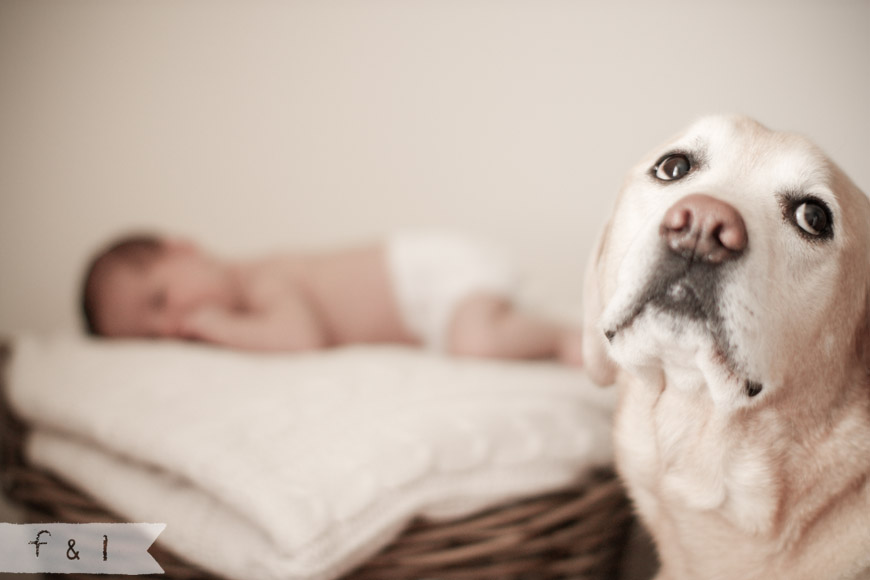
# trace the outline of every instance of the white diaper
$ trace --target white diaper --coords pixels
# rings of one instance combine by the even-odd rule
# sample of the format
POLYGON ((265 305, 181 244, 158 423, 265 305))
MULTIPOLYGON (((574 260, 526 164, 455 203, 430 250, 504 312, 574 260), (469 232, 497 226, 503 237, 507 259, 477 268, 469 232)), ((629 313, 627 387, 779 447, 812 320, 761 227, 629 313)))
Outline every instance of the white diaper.
POLYGON ((443 350, 446 335, 453 312, 461 301, 472 294, 485 293, 507 296, 513 295, 518 280, 515 270, 505 254, 490 245, 467 237, 441 232, 401 232, 390 237, 387 246, 387 261, 398 303, 405 326, 426 345, 437 350, 443 350))

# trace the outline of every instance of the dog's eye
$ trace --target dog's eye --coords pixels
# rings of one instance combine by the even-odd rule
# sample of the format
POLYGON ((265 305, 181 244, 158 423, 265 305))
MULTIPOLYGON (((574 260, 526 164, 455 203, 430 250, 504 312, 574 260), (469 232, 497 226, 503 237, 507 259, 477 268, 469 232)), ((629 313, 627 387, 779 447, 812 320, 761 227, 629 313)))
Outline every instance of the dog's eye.
POLYGON ((828 215, 824 208, 817 203, 811 202, 804 202, 797 207, 794 213, 794 220, 798 227, 809 235, 818 237, 825 233, 828 228, 828 215))
POLYGON ((690 172, 691 168, 691 163, 687 156, 680 154, 671 154, 664 157, 658 162, 654 168, 654 174, 657 179, 664 181, 672 181, 680 179, 690 172))

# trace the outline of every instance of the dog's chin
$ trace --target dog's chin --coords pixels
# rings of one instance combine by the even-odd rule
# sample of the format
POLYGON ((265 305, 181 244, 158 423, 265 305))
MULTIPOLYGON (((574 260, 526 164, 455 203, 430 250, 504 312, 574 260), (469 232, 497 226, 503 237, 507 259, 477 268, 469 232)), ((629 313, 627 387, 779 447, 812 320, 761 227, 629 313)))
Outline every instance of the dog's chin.
MULTIPOLYGON (((684 314, 679 311, 665 308, 651 302, 644 307, 642 311, 631 318, 630 322, 618 325, 618 329, 607 333, 612 358, 623 367, 641 375, 668 366, 679 365, 688 368, 698 368, 698 357, 710 358, 716 350, 706 319, 684 314)), ((682 305, 687 310, 691 310, 694 306, 682 305)))
POLYGON ((736 363, 720 321, 707 310, 707 302, 690 288, 676 285, 666 292, 646 302, 640 310, 632 315, 629 322, 614 325, 615 331, 606 331, 610 355, 619 365, 647 383, 688 392, 707 392, 716 403, 733 407, 742 406, 761 392, 763 386, 736 363))

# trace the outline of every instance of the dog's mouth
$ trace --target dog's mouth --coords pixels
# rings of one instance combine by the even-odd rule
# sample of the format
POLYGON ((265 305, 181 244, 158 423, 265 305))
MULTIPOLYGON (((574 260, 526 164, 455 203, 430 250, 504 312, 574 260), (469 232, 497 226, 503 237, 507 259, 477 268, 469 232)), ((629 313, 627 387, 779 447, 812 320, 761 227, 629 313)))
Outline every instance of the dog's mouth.
POLYGON ((630 328, 639 317, 649 308, 671 315, 679 321, 701 322, 715 338, 722 330, 720 309, 718 305, 723 277, 728 275, 721 267, 715 267, 699 262, 688 262, 665 253, 658 260, 653 274, 619 323, 605 331, 606 338, 612 342, 619 334, 630 328))
POLYGON ((748 377, 735 360, 733 345, 724 323, 720 306, 723 286, 731 274, 730 268, 683 260, 664 252, 656 262, 654 272, 618 324, 606 329, 605 336, 609 342, 614 343, 649 311, 664 315, 673 320, 675 329, 692 327, 700 330, 710 337, 713 347, 713 357, 733 378, 741 381, 748 396, 753 397, 762 391, 762 384, 748 377))

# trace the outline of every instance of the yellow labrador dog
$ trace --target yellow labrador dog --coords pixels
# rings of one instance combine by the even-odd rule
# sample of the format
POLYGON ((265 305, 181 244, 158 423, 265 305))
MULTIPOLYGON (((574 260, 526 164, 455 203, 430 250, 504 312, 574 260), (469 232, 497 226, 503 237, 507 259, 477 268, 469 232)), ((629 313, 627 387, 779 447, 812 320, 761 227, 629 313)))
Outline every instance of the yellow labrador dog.
POLYGON ((870 578, 870 202, 839 168, 803 137, 772 131, 747 118, 715 117, 703 119, 652 153, 630 172, 586 274, 584 359, 591 376, 603 385, 616 381, 621 389, 616 431, 618 465, 640 515, 655 539, 662 564, 658 580, 825 580, 870 578))

